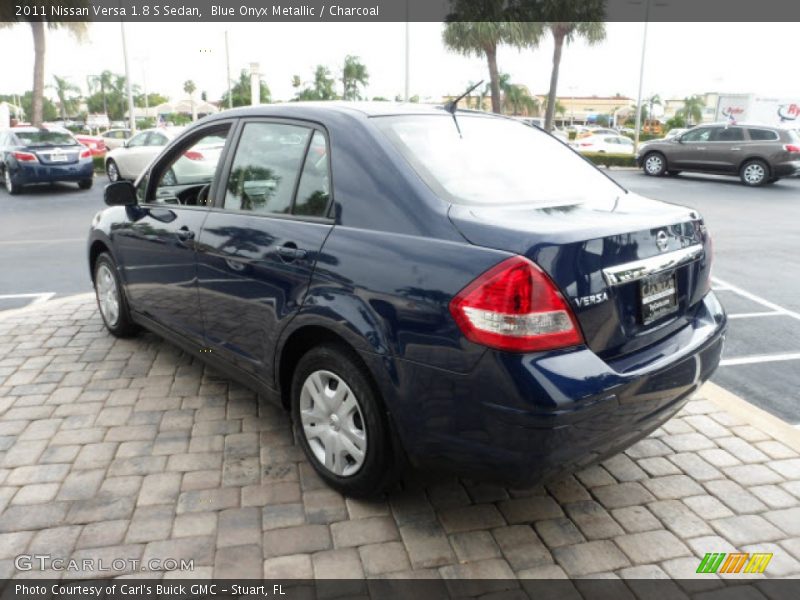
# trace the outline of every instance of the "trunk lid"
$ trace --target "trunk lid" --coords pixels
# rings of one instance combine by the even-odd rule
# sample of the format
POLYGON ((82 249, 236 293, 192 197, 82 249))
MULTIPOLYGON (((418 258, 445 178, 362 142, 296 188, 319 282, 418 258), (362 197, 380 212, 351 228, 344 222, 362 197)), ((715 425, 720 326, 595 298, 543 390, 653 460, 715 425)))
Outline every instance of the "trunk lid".
POLYGON ((648 199, 621 191, 616 200, 566 203, 548 207, 525 205, 479 206, 451 205, 449 215, 452 223, 470 243, 524 255, 539 265, 559 287, 574 311, 589 347, 606 360, 615 359, 655 343, 691 322, 700 302, 709 289, 710 261, 710 240, 699 213, 691 209, 648 199))
POLYGON ((79 161, 80 152, 83 150, 83 146, 73 145, 74 146, 57 147, 35 148, 32 150, 37 157, 40 163, 44 165, 51 165, 56 166, 58 165, 73 164, 79 161))

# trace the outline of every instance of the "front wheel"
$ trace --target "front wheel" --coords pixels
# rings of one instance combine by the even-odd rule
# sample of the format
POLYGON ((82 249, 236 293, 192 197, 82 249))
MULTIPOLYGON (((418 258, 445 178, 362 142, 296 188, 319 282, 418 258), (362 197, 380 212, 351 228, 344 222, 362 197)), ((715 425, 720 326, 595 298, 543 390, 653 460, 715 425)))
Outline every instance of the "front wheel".
POLYGON ((328 485, 346 495, 355 496, 373 496, 385 491, 395 479, 397 472, 387 414, 366 370, 350 350, 343 345, 325 344, 311 350, 301 358, 294 373, 291 390, 292 414, 302 447, 313 467, 328 485))
POLYGON ((748 186, 754 187, 762 185, 768 181, 769 175, 768 166, 763 161, 755 159, 745 162, 740 169, 740 179, 742 183, 748 186))
POLYGON ((675 170, 669 170, 665 172, 668 177, 675 177, 679 175, 680 175, 681 171, 675 170))
POLYGON ((116 182, 121 179, 118 166, 113 159, 109 159, 106 164, 106 172, 108 177, 111 182, 116 182))
POLYGON ((108 253, 104 252, 96 260, 94 270, 94 285, 99 311, 106 327, 111 334, 117 337, 129 337, 135 334, 140 328, 132 321, 114 260, 108 253))
POLYGON ((662 176, 666 171, 666 161, 664 156, 658 152, 650 152, 644 158, 643 163, 643 170, 646 175, 653 176, 662 176))
POLYGON ((11 175, 7 167, 3 170, 4 178, 4 185, 7 192, 11 195, 15 195, 21 193, 21 186, 13 182, 11 175))

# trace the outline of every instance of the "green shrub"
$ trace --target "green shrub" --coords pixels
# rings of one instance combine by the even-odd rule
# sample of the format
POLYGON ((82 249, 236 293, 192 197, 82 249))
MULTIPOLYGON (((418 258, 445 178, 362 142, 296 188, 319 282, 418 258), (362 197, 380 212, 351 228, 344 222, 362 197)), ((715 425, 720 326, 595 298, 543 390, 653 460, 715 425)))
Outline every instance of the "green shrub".
POLYGON ((105 173, 105 166, 104 162, 105 158, 104 156, 94 156, 93 159, 94 171, 97 173, 105 173))
POLYGON ((635 155, 621 154, 595 153, 586 153, 582 155, 585 157, 596 165, 600 165, 608 167, 637 167, 636 159, 635 155))

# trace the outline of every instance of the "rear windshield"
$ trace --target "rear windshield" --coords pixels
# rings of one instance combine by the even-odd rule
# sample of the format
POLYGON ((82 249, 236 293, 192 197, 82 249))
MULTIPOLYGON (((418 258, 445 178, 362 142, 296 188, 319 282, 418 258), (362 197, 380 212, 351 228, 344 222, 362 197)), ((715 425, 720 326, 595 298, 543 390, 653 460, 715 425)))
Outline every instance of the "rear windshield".
POLYGON ((22 132, 17 131, 15 134, 20 141, 22 145, 29 146, 70 145, 77 145, 78 143, 69 133, 43 130, 38 131, 22 132))
POLYGON ((542 131, 512 120, 456 113, 461 136, 450 114, 375 118, 374 122, 387 136, 423 179, 439 196, 452 203, 474 205, 511 204, 531 204, 551 206, 583 202, 590 199, 606 202, 615 200, 623 190, 568 147, 542 131))

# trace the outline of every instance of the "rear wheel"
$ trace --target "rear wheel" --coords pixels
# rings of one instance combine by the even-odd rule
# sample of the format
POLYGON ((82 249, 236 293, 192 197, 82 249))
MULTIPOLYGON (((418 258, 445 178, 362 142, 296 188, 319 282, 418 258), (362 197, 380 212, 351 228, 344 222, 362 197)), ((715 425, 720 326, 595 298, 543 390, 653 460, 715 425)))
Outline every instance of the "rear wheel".
POLYGON ((21 192, 21 186, 13 182, 11 175, 8 168, 3 169, 4 181, 4 185, 7 192, 11 195, 15 195, 21 192))
POLYGON ((129 337, 138 332, 139 328, 132 320, 113 258, 105 251, 97 258, 94 268, 94 285, 98 305, 103 321, 110 333, 117 337, 129 337))
POLYGON ((293 376, 291 389, 292 415, 302 447, 316 472, 333 488, 344 494, 354 496, 373 496, 385 491, 394 480, 397 473, 387 414, 366 370, 347 347, 337 344, 326 344, 312 349, 300 359, 293 376))
POLYGON ((754 187, 762 185, 770 179, 768 167, 763 161, 755 159, 747 161, 743 164, 740 170, 740 179, 745 185, 754 187))
POLYGON ((113 159, 109 159, 106 164, 106 172, 108 177, 111 182, 115 182, 121 179, 118 167, 113 159))
POLYGON ((83 190, 87 190, 91 188, 93 185, 93 179, 85 179, 87 180, 82 180, 78 182, 78 184, 79 188, 83 190))
POLYGON ((644 173, 650 176, 662 176, 666 171, 666 161, 664 155, 658 152, 652 152, 645 155, 643 162, 643 169, 644 173))

